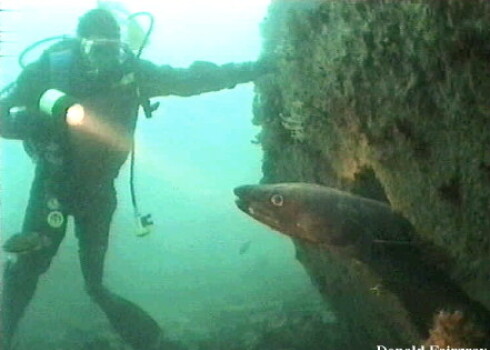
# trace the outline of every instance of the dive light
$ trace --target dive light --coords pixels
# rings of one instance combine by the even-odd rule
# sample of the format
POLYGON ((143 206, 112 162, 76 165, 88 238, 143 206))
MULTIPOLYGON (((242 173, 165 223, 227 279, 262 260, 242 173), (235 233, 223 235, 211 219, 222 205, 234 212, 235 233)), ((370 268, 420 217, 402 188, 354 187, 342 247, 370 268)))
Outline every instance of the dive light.
POLYGON ((73 126, 81 125, 85 117, 85 112, 83 107, 75 98, 56 89, 50 89, 44 92, 39 101, 39 106, 40 110, 56 121, 61 119, 61 121, 66 122, 68 125, 73 126))

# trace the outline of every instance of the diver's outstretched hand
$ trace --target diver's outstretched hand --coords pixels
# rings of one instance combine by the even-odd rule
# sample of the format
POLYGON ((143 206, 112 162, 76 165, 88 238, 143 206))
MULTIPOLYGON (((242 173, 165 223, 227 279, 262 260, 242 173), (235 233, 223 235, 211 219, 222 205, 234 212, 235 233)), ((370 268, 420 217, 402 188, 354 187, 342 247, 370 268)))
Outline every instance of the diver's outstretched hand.
POLYGON ((255 63, 254 69, 257 74, 258 77, 261 77, 262 75, 274 73, 278 71, 277 62, 273 56, 261 56, 255 63))

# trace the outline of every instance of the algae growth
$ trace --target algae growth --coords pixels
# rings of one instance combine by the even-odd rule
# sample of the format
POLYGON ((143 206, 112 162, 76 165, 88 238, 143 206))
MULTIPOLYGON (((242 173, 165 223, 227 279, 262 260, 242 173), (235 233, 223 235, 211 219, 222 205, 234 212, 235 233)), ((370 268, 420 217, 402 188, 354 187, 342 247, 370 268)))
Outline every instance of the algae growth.
MULTIPOLYGON (((490 4, 485 1, 275 1, 263 29, 265 44, 264 55, 278 60, 277 73, 258 83, 254 122, 264 128, 259 136, 264 152, 264 183, 296 181, 314 182, 385 200, 411 222, 422 240, 440 250, 446 256, 442 263, 437 256, 425 256, 476 301, 490 309, 490 242, 488 209, 490 205, 489 149, 490 41, 490 4)), ((363 277, 370 272, 350 261, 338 261, 328 254, 297 243, 299 258, 345 326, 345 337, 352 336, 350 346, 360 348, 382 344, 413 344, 420 336, 405 322, 404 309, 367 292, 374 285, 364 284, 363 277), (394 329, 399 329, 400 339, 394 336, 394 329)))

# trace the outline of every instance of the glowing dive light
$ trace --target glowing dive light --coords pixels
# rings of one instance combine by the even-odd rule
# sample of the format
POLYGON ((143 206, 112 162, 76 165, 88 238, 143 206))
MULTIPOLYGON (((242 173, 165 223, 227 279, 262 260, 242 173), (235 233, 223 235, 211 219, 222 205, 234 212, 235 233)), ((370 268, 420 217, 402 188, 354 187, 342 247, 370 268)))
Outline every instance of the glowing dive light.
POLYGON ((74 98, 56 89, 48 89, 41 97, 39 103, 40 110, 56 120, 60 119, 68 124, 68 125, 73 126, 81 125, 85 117, 85 112, 83 106, 74 98))
POLYGON ((82 125, 85 116, 85 112, 83 107, 82 105, 77 103, 68 108, 67 112, 66 113, 66 120, 67 124, 71 126, 75 126, 82 125))

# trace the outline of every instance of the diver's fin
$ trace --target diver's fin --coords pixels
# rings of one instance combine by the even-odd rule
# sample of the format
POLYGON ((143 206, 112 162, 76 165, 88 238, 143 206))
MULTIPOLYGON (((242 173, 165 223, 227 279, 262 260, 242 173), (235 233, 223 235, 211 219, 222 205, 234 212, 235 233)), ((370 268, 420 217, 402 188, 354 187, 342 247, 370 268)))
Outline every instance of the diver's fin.
POLYGON ((154 319, 148 314, 135 304, 105 289, 101 289, 92 295, 94 300, 102 309, 108 318, 112 326, 125 342, 127 342, 134 350, 160 350, 161 348, 158 344, 162 342, 162 331, 154 319))

